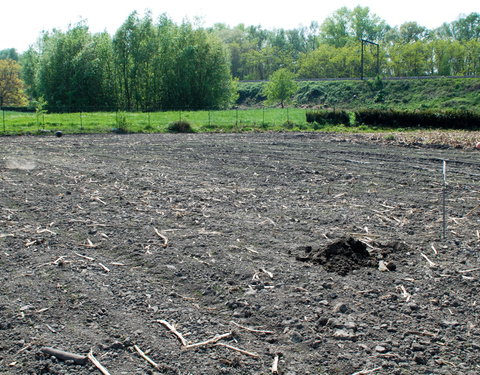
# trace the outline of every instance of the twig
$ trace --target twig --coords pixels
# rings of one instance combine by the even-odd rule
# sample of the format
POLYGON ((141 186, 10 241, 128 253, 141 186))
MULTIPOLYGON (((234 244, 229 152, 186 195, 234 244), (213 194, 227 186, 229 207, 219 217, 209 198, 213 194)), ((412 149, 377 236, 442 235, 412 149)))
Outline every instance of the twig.
POLYGON ((161 246, 164 248, 166 248, 168 245, 168 238, 162 234, 154 227, 155 228, 153 228, 156 233, 164 242, 165 243, 161 246))
POLYGON ((83 258, 90 261, 94 261, 94 258, 80 254, 75 252, 74 254, 78 256, 79 257, 83 258))
POLYGON ((92 197, 92 200, 95 200, 103 204, 103 205, 107 205, 107 203, 103 201, 100 197, 92 197))
POLYGON ((276 354, 273 361, 271 369, 272 374, 279 374, 278 368, 279 358, 279 354, 276 354))
POLYGON ((401 290, 402 294, 402 298, 403 296, 406 300, 407 303, 410 300, 411 296, 411 294, 407 292, 407 291, 403 285, 398 286, 396 287, 401 290))
POLYGON ((478 271, 480 270, 480 268, 475 268, 471 269, 457 271, 460 273, 468 273, 478 271))
POLYGON ((438 251, 437 250, 434 246, 434 244, 431 244, 431 247, 434 252, 435 255, 438 255, 438 251))
POLYGON ((189 349, 198 347, 203 346, 205 346, 216 343, 219 341, 232 335, 231 331, 227 333, 219 335, 217 335, 210 339, 205 341, 192 344, 188 345, 185 345, 185 349, 189 349))
POLYGON ((40 350, 44 353, 50 356, 53 356, 61 360, 65 361, 70 360, 77 364, 82 364, 82 365, 86 364, 87 360, 88 360, 87 356, 84 356, 68 352, 50 347, 42 347, 40 350))
POLYGON ((272 331, 260 330, 254 329, 247 327, 241 325, 233 321, 231 321, 229 322, 237 327, 247 331, 255 333, 268 334, 274 334, 274 332, 272 331))
POLYGON ((258 354, 250 352, 244 350, 224 343, 216 343, 215 346, 222 346, 227 348, 241 353, 251 357, 258 358, 259 356, 258 354))
POLYGON ((110 374, 106 368, 93 356, 93 353, 91 349, 87 356, 90 361, 97 367, 102 374, 106 375, 110 375, 110 374))
POLYGON ((433 267, 437 267, 437 264, 430 260, 425 254, 421 253, 421 255, 425 258, 429 265, 429 266, 433 268, 433 267))
POLYGON ((98 263, 107 273, 110 272, 110 269, 101 263, 100 262, 98 263))
POLYGON ((357 372, 356 372, 350 375, 365 375, 370 374, 377 371, 382 369, 382 367, 378 367, 373 369, 368 370, 364 370, 357 372))
POLYGON ((157 320, 155 321, 161 324, 171 331, 177 338, 183 346, 187 346, 188 344, 184 337, 183 338, 182 334, 177 331, 173 325, 164 320, 157 320))
POLYGON ((136 345, 134 345, 135 350, 137 351, 139 355, 154 367, 158 369, 159 367, 159 365, 151 359, 136 345))

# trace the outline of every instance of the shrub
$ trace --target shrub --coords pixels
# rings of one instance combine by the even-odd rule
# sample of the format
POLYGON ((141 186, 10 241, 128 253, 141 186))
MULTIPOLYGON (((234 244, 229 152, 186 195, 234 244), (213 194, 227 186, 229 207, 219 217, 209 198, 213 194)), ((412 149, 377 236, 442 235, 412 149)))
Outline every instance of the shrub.
POLYGON ((176 121, 169 124, 167 130, 171 133, 192 133, 194 132, 192 128, 190 123, 186 121, 176 121))
POLYGON ((350 124, 350 116, 348 112, 344 111, 330 111, 324 110, 322 111, 312 111, 306 113, 306 121, 309 123, 315 123, 323 125, 327 124, 332 125, 337 125, 341 124, 348 125, 350 124))
POLYGON ((428 110, 418 111, 413 112, 409 111, 379 110, 366 109, 354 112, 357 124, 364 124, 372 126, 378 126, 398 128, 410 128, 414 127, 429 128, 458 129, 472 130, 480 128, 480 114, 466 111, 445 111, 441 112, 428 110))

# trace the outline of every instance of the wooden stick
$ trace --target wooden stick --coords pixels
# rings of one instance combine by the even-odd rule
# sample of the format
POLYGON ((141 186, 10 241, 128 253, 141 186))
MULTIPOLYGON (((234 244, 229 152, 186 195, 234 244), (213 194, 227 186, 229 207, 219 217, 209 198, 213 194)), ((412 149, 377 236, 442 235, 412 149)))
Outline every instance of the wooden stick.
POLYGON ((276 354, 273 361, 271 369, 272 374, 279 374, 278 366, 279 362, 279 354, 276 354))
POLYGON ((430 267, 437 267, 437 264, 430 260, 425 254, 421 253, 422 257, 424 257, 427 261, 430 267))
POLYGON ((221 335, 217 335, 214 337, 210 339, 205 341, 192 344, 188 345, 185 345, 185 349, 189 349, 198 347, 205 346, 216 343, 217 342, 232 335, 231 331, 227 333, 221 335))
POLYGON ((161 324, 171 331, 177 338, 183 346, 187 346, 188 344, 187 342, 182 335, 182 334, 177 331, 173 325, 164 320, 157 320, 155 321, 161 324))
POLYGON ((247 327, 241 325, 233 321, 230 321, 230 323, 244 330, 255 333, 268 334, 274 334, 274 332, 272 331, 260 330, 254 329, 247 327))
POLYGON ((215 346, 222 346, 227 348, 241 353, 251 357, 258 358, 259 356, 258 354, 250 352, 244 350, 224 343, 216 343, 215 346))
POLYGON ((156 233, 164 242, 165 243, 161 246, 164 248, 166 248, 168 245, 168 238, 162 234, 154 227, 155 228, 153 228, 156 233))
POLYGON ((377 371, 382 369, 382 367, 378 367, 373 369, 368 370, 364 370, 357 372, 356 372, 350 375, 365 375, 370 374, 377 371))
POLYGON ((92 351, 91 349, 87 356, 90 361, 97 367, 102 374, 107 375, 111 375, 108 371, 94 356, 92 351))
POLYGON ((94 261, 94 258, 80 254, 75 252, 74 254, 78 256, 79 257, 83 258, 90 261, 94 261))
POLYGON ((68 352, 50 347, 42 347, 40 350, 44 353, 50 356, 53 356, 61 360, 65 361, 70 360, 77 364, 82 364, 82 365, 86 364, 88 360, 87 356, 84 356, 68 352))
POLYGON ((154 367, 158 369, 159 367, 159 365, 151 359, 136 345, 134 345, 135 350, 139 353, 138 354, 150 364, 154 367))
POLYGON ((407 303, 410 300, 411 296, 411 294, 407 292, 407 291, 403 285, 398 286, 396 287, 399 288, 402 292, 402 298, 403 296, 406 300, 407 303))
POLYGON ((110 269, 101 263, 98 263, 107 273, 110 272, 110 269))
POLYGON ((470 269, 457 271, 460 273, 468 273, 478 271, 480 270, 480 268, 474 268, 470 269))

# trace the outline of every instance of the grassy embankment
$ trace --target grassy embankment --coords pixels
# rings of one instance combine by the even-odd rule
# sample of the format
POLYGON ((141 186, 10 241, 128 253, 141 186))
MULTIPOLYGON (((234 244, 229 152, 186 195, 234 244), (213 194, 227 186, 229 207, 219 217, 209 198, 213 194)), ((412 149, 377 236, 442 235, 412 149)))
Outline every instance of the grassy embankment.
POLYGON ((305 114, 311 108, 323 108, 353 110, 361 108, 369 108, 410 110, 459 110, 480 111, 480 79, 474 79, 442 79, 391 81, 370 80, 366 81, 335 81, 301 82, 293 104, 296 108, 262 108, 264 98, 261 93, 263 83, 240 83, 239 87, 240 95, 239 104, 242 109, 218 111, 176 111, 147 113, 113 112, 51 113, 41 114, 4 111, 0 118, 0 133, 9 134, 39 133, 60 130, 66 133, 110 132, 114 130, 133 132, 166 132, 169 123, 180 120, 189 121, 194 131, 206 132, 213 131, 217 132, 306 130, 314 130, 344 132, 391 132, 406 130, 367 126, 362 124, 322 125, 307 123, 305 114))

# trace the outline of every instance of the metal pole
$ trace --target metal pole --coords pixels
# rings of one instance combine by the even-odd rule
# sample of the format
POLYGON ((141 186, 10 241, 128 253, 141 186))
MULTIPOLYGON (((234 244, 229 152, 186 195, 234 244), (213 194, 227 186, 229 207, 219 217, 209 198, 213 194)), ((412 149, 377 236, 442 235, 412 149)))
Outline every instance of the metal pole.
POLYGON ((447 221, 446 220, 446 191, 447 187, 446 174, 446 162, 447 161, 443 160, 443 195, 442 193, 443 199, 443 239, 446 240, 447 221))
POLYGON ((361 40, 361 80, 365 79, 364 78, 364 42, 365 41, 361 40))
POLYGON ((381 75, 380 74, 379 65, 379 44, 377 44, 376 48, 377 46, 377 76, 381 75))
POLYGON ((6 129, 5 116, 5 110, 2 109, 3 126, 3 132, 6 133, 6 129))

